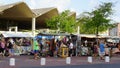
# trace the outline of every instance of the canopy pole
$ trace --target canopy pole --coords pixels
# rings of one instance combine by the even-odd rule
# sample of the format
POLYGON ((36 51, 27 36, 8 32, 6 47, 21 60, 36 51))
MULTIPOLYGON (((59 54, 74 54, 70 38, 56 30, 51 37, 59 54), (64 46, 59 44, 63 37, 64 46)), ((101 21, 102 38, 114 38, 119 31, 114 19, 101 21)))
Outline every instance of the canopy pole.
POLYGON ((32 35, 35 36, 36 25, 36 21, 35 17, 33 18, 32 19, 32 35))
POLYGON ((79 39, 78 41, 80 32, 80 27, 78 25, 77 32, 77 36, 76 47, 76 56, 78 56, 78 43, 79 39))

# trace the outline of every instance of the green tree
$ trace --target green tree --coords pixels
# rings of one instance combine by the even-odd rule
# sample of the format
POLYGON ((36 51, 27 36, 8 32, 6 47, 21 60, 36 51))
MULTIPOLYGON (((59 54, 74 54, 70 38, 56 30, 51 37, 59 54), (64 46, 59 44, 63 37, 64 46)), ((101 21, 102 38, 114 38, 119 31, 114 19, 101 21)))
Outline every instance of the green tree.
POLYGON ((113 10, 112 9, 113 3, 109 2, 108 3, 104 3, 100 4, 98 8, 97 8, 91 12, 84 12, 81 16, 78 21, 80 25, 81 29, 81 33, 94 34, 98 35, 98 32, 101 32, 106 30, 112 26, 111 22, 110 24, 111 19, 109 19, 110 15, 112 15, 113 11, 112 13, 113 10))
POLYGON ((74 32, 75 29, 72 28, 75 28, 76 21, 74 17, 70 16, 69 17, 70 11, 68 10, 66 10, 64 11, 59 15, 52 18, 46 21, 48 27, 52 29, 59 29, 61 31, 70 33, 74 32))

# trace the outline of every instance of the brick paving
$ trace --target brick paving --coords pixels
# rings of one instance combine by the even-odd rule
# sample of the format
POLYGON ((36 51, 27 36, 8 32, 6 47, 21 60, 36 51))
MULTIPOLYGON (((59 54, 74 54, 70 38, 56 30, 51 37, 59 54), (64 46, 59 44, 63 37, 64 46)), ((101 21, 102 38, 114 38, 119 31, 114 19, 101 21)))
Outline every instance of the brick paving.
MULTIPOLYGON (((117 55, 113 56, 110 60, 110 62, 105 62, 104 60, 100 60, 99 58, 94 59, 96 58, 93 58, 93 62, 91 63, 90 64, 87 60, 88 57, 87 56, 77 57, 76 56, 72 57, 71 58, 71 64, 66 64, 66 58, 60 58, 50 57, 46 57, 46 65, 44 66, 59 66, 74 65, 83 65, 98 64, 111 64, 120 63, 120 55, 117 55)), ((12 56, 14 57, 9 57, 1 58, 0 56, 0 68, 15 68, 30 67, 37 67, 35 66, 39 67, 40 66, 41 68, 40 60, 42 59, 35 60, 34 61, 33 56, 12 56), (9 59, 11 58, 15 58, 15 66, 13 67, 9 66, 9 59)))

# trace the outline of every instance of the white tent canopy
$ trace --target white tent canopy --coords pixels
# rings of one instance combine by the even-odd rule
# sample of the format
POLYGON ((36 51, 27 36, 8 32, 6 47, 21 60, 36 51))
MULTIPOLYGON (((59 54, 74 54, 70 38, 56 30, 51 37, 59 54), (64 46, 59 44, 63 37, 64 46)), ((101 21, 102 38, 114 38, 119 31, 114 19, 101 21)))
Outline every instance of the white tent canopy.
POLYGON ((80 34, 81 37, 94 38, 109 38, 110 36, 105 35, 101 35, 97 36, 94 34, 80 34))
POLYGON ((33 35, 32 34, 27 32, 28 33, 20 32, 4 32, 0 34, 2 35, 2 36, 6 38, 7 37, 33 37, 33 35))

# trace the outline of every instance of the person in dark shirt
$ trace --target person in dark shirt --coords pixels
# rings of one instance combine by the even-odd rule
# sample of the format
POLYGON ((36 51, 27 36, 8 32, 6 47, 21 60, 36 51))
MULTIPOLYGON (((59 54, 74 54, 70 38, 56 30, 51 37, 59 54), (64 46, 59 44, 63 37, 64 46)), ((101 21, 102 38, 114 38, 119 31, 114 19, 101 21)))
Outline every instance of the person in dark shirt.
POLYGON ((7 47, 9 50, 9 56, 12 56, 14 53, 14 46, 15 44, 12 38, 9 38, 7 42, 7 47))

